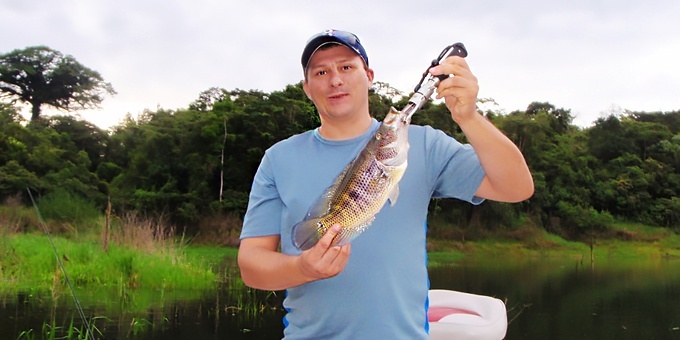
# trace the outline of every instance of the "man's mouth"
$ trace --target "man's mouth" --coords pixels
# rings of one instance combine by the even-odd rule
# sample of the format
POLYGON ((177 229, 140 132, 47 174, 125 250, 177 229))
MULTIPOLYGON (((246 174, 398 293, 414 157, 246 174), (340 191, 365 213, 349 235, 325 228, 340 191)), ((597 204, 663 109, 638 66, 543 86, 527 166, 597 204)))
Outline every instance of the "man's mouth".
POLYGON ((338 100, 343 98, 347 96, 348 95, 344 93, 340 93, 338 94, 330 95, 328 98, 331 100, 338 100))

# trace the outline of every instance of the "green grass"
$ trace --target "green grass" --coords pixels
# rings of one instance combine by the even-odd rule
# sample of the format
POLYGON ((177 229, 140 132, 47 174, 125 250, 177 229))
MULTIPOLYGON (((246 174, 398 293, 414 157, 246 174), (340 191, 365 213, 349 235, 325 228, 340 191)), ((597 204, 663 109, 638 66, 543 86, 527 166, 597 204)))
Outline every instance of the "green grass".
POLYGON ((195 261, 202 262, 212 265, 220 264, 225 258, 234 259, 236 258, 238 250, 237 248, 226 247, 208 246, 203 246, 200 245, 196 246, 189 246, 185 248, 185 254, 187 258, 191 261, 195 261))
MULTIPOLYGON (((109 251, 105 253, 99 243, 91 241, 76 241, 53 235, 53 240, 71 281, 77 287, 104 286, 115 286, 123 284, 128 288, 199 289, 214 288, 217 275, 213 265, 219 257, 219 250, 215 249, 210 250, 198 248, 186 252, 180 248, 164 251, 147 252, 143 250, 125 247, 114 244, 110 245, 109 251)), ((45 234, 15 234, 5 235, 0 242, 0 291, 25 287, 48 289, 53 286, 55 278, 64 281, 63 276, 57 266, 55 255, 45 234)))
MULTIPOLYGON (((160 310, 179 301, 193 301, 201 299, 207 294, 218 294, 224 286, 238 293, 238 299, 234 301, 224 298, 232 313, 244 313, 254 310, 268 310, 260 305, 255 305, 254 290, 245 288, 235 263, 237 249, 214 246, 190 246, 183 236, 175 236, 162 221, 126 216, 112 226, 107 253, 103 249, 101 227, 103 220, 81 224, 63 229, 60 224, 52 220, 47 220, 47 226, 52 231, 52 239, 81 305, 96 309, 93 327, 109 327, 113 321, 115 327, 122 327, 121 334, 144 335, 150 328, 163 327, 167 320, 163 315, 149 319, 149 310, 160 310)), ((25 209, 14 208, 0 211, 0 303, 13 302, 18 293, 25 297, 23 302, 53 311, 59 306, 71 303, 71 294, 48 237, 38 229, 38 221, 25 209)), ((53 319, 44 322, 42 328, 28 329, 18 334, 19 339, 46 338, 87 338, 86 329, 75 327, 73 321, 63 320, 57 322, 53 319)))
MULTIPOLYGON (((124 286, 128 289, 144 288, 157 289, 213 289, 216 282, 238 281, 235 259, 237 255, 237 248, 206 246, 166 245, 152 251, 111 244, 107 254, 103 251, 97 237, 81 235, 73 239, 53 235, 54 243, 62 259, 72 283, 77 287, 108 286, 124 286), (230 267, 229 274, 224 271, 225 267, 230 267)), ((541 230, 521 231, 522 239, 495 237, 466 242, 432 239, 428 240, 429 266, 447 264, 467 258, 507 256, 520 258, 535 257, 555 257, 590 258, 590 246, 581 242, 571 242, 541 230)), ((36 233, 5 234, 0 240, 0 291, 19 288, 52 289, 55 279, 63 283, 64 278, 57 265, 54 253, 46 236, 36 233)), ((611 231, 612 238, 595 239, 594 252, 596 259, 680 258, 680 236, 668 230, 636 224, 617 224, 611 231)))
MULTIPOLYGON (((449 263, 468 258, 492 258, 501 256, 521 259, 534 257, 549 258, 565 257, 579 259, 583 258, 590 259, 590 245, 583 242, 569 241, 538 228, 525 227, 505 234, 496 235, 473 241, 464 242, 438 239, 428 239, 429 262, 430 266, 449 263)), ((654 227, 631 223, 617 223, 606 233, 595 239, 593 248, 595 259, 634 259, 665 258, 669 259, 680 258, 680 235, 674 233, 669 229, 654 227)))
POLYGON ((603 258, 631 259, 654 258, 680 258, 680 235, 674 233, 669 229, 653 227, 634 223, 617 223, 610 232, 613 237, 601 239, 595 239, 594 244, 596 256, 603 258))

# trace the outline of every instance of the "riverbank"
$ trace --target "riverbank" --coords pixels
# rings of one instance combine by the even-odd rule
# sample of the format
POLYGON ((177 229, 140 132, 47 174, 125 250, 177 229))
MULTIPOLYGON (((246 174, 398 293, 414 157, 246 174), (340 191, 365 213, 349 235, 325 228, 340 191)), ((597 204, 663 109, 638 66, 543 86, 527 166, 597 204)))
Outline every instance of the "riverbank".
MULTIPOLYGON (((127 289, 209 289, 219 282, 242 286, 236 264, 237 248, 206 245, 192 245, 183 241, 167 242, 154 248, 138 248, 113 244, 106 252, 96 237, 70 235, 66 236, 53 236, 55 246, 73 284, 78 287, 99 286, 118 286, 127 289)), ((428 239, 429 266, 433 266, 471 259, 487 259, 501 256, 520 259, 533 258, 571 258, 577 261, 586 262, 599 261, 610 258, 629 259, 680 259, 680 236, 668 230, 633 224, 619 224, 606 234, 592 240, 592 252, 589 244, 567 240, 538 229, 515 230, 511 233, 502 233, 479 240, 467 241, 428 239)), ((25 288, 48 290, 64 279, 56 260, 54 252, 45 235, 36 232, 25 234, 5 234, 0 241, 0 292, 25 288)))
POLYGON ((540 229, 532 228, 522 228, 505 233, 498 233, 492 236, 488 236, 481 240, 469 241, 444 240, 430 239, 428 243, 429 265, 433 265, 466 259, 502 257, 520 258, 570 258, 584 262, 596 261, 614 258, 623 259, 676 259, 680 260, 680 236, 667 229, 658 228, 637 224, 621 223, 615 225, 605 233, 601 233, 592 238, 582 242, 570 241, 540 229))
MULTIPOLYGON (((178 334, 175 330, 193 323, 220 325, 209 332, 211 336, 221 334, 223 338, 237 338, 245 332, 281 336, 281 294, 247 288, 241 279, 236 262, 238 248, 209 245, 193 244, 183 238, 159 240, 142 247, 140 242, 112 243, 106 253, 97 234, 60 233, 51 237, 86 314, 92 317, 92 331, 104 337, 159 335, 165 338, 178 334)), ((586 243, 569 241, 537 229, 520 229, 468 241, 428 239, 429 268, 432 286, 500 296, 510 302, 509 310, 534 303, 536 309, 542 308, 535 298, 522 295, 527 291, 544 291, 544 284, 553 287, 555 278, 570 277, 587 277, 586 273, 595 273, 599 281, 608 271, 634 268, 640 273, 620 287, 616 279, 599 283, 596 292, 606 297, 617 291, 628 296, 631 283, 654 292, 656 283, 668 281, 670 276, 664 268, 676 268, 680 261, 680 236, 663 229, 634 225, 619 225, 606 237, 602 235, 593 241, 594 266, 590 261, 591 247, 586 243), (508 278, 514 278, 516 283, 500 284, 508 278), (490 278, 486 284, 479 281, 481 276, 490 278), (463 274, 450 274, 460 267, 463 274), (456 278, 451 281, 441 281, 451 276, 456 278), (492 290, 496 286, 506 290, 492 290)), ((47 237, 39 232, 24 233, 5 233, 0 236, 0 304, 6 308, 0 311, 13 316, 0 323, 0 329, 8 329, 15 339, 54 338, 85 330, 73 307, 69 290, 47 237)), ((585 300, 580 293, 565 300, 585 300)), ((609 276, 619 278, 620 272, 612 272, 609 276)))

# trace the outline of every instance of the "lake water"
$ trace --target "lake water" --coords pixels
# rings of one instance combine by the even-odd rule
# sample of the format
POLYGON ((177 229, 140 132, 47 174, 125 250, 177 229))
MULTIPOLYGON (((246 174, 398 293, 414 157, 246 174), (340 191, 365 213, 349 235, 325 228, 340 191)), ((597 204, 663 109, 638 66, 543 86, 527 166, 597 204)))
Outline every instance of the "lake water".
POLYGON ((494 296, 505 301, 509 320, 507 339, 680 339, 680 260, 659 259, 644 261, 600 261, 591 268, 590 263, 573 260, 539 260, 505 263, 501 261, 485 264, 468 262, 456 267, 440 267, 431 269, 431 288, 449 289, 494 296))
MULTIPOLYGON (((625 261, 603 260, 591 267, 589 263, 570 259, 558 260, 514 260, 497 259, 480 262, 468 261, 430 268, 431 287, 494 296, 506 302, 509 321, 507 339, 680 339, 680 259, 630 260, 625 261)), ((214 292, 163 292, 79 291, 78 295, 88 315, 100 316, 93 322, 105 339, 135 338, 140 339, 278 339, 282 333, 281 294, 225 287, 214 292)), ((64 290, 55 303, 49 295, 27 292, 0 298, 0 339, 43 338, 47 332, 64 335, 68 329, 83 330, 72 299, 64 290)))

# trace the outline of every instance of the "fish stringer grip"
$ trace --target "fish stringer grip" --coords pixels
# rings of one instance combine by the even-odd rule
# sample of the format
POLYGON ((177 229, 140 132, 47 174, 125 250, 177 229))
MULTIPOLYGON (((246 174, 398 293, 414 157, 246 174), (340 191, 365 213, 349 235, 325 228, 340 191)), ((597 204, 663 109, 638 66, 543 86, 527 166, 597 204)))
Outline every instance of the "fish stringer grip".
POLYGON ((414 92, 405 108, 402 110, 406 115, 406 119, 410 119, 413 114, 425 104, 441 81, 449 77, 449 75, 440 75, 434 76, 429 73, 430 69, 438 65, 450 56, 458 56, 464 58, 468 55, 468 53, 463 43, 458 42, 444 48, 438 57, 432 61, 430 65, 424 72, 420 81, 414 90, 414 92))

